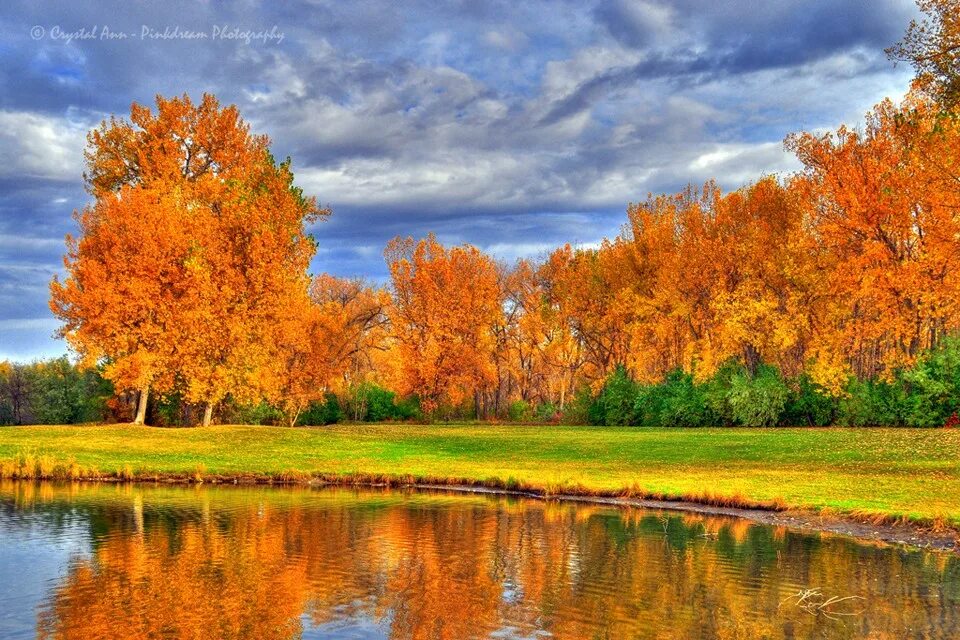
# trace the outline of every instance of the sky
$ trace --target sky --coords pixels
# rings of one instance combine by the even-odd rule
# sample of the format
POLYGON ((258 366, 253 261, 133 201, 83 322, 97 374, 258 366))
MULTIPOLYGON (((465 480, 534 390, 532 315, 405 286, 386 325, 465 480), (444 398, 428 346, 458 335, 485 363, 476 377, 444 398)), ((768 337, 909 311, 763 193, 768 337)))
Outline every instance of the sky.
POLYGON ((275 157, 292 156, 297 185, 333 209, 333 217, 310 228, 319 248, 310 270, 384 281, 383 247, 395 235, 420 237, 432 231, 445 243, 469 242, 507 262, 540 257, 565 242, 586 247, 619 233, 627 204, 715 177, 724 189, 734 189, 765 174, 787 174, 800 166, 781 144, 788 132, 822 131, 862 121, 864 113, 886 96, 899 100, 910 82, 911 68, 889 62, 882 50, 899 39, 916 10, 912 0, 619 0, 604 2, 358 0, 326 2, 187 1, 43 2, 4 0, 0 17, 0 359, 28 360, 67 353, 66 343, 53 337, 58 324, 47 306, 49 280, 62 271, 65 234, 76 231, 71 212, 90 203, 82 181, 85 134, 111 115, 127 117, 132 102, 151 104, 157 95, 214 93, 223 103, 236 104, 255 132, 270 135, 275 157))

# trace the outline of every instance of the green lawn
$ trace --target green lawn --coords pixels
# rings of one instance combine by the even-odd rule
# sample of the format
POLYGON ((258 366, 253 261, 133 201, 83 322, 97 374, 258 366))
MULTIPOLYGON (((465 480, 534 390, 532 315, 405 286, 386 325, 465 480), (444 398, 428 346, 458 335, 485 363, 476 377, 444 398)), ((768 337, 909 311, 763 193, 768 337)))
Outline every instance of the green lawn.
POLYGON ((782 499, 789 506, 908 517, 921 520, 942 519, 960 526, 960 430, 878 429, 676 429, 491 425, 346 425, 298 429, 246 426, 170 429, 117 425, 90 427, 0 427, 0 460, 9 460, 21 452, 44 454, 111 473, 128 465, 137 473, 194 473, 201 464, 208 474, 254 473, 275 474, 291 470, 310 473, 414 475, 478 480, 511 479, 537 487, 580 485, 589 490, 608 492, 633 486, 648 492, 672 496, 695 495, 737 496, 762 503, 782 499))

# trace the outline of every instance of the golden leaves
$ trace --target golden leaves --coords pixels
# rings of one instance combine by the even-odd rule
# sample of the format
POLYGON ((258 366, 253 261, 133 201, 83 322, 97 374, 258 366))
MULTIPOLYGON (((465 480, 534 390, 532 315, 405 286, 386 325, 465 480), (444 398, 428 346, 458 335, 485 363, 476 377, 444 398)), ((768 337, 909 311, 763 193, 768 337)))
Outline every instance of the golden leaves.
POLYGON ((266 136, 252 136, 235 107, 221 107, 214 97, 208 94, 195 106, 188 96, 168 99, 157 97, 157 111, 134 104, 130 123, 112 119, 88 136, 86 181, 97 202, 77 215, 82 234, 66 257, 67 279, 51 283, 51 308, 65 323, 64 332, 72 347, 90 362, 104 359, 111 363, 106 372, 122 388, 152 385, 162 393, 178 385, 188 401, 214 403, 230 393, 241 399, 259 398, 269 383, 283 337, 275 331, 285 315, 307 305, 307 268, 315 247, 303 230, 304 222, 328 214, 293 186, 289 163, 276 163, 269 154, 266 136))

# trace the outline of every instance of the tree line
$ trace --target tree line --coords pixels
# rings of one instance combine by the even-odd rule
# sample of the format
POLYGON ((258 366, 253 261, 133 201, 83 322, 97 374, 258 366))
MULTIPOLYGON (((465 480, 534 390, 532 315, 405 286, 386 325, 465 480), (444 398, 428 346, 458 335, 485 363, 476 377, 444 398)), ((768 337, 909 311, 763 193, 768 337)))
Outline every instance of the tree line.
POLYGON ((135 423, 145 422, 151 394, 157 407, 174 398, 189 420, 209 425, 218 406, 266 406, 288 424, 367 416, 367 395, 390 399, 386 417, 561 418, 607 423, 752 424, 856 422, 914 424, 941 423, 954 414, 942 400, 922 420, 902 408, 895 418, 874 410, 854 420, 840 409, 865 389, 899 389, 898 394, 947 398, 956 385, 951 337, 960 329, 960 120, 956 87, 960 63, 956 0, 920 2, 929 20, 913 24, 890 55, 914 62, 919 73, 912 89, 900 104, 887 99, 870 111, 862 128, 790 135, 785 142, 804 166, 797 174, 765 177, 727 194, 713 181, 629 204, 621 233, 593 248, 562 246, 541 259, 502 264, 473 245, 444 246, 435 238, 395 238, 385 248, 390 285, 306 273, 317 243, 304 229, 331 214, 295 186, 290 161, 276 162, 265 136, 253 135, 234 106, 222 107, 213 96, 157 98, 156 110, 134 103, 129 120, 112 118, 88 135, 86 185, 95 202, 75 214, 81 234, 67 239, 66 278, 51 283, 51 306, 81 366, 96 367, 120 392, 136 397, 135 423), (919 379, 933 361, 942 362, 939 397, 919 379), (833 408, 822 412, 787 410, 789 397, 833 408), (664 410, 680 394, 696 418, 664 410), (612 402, 617 387, 633 390, 612 402))

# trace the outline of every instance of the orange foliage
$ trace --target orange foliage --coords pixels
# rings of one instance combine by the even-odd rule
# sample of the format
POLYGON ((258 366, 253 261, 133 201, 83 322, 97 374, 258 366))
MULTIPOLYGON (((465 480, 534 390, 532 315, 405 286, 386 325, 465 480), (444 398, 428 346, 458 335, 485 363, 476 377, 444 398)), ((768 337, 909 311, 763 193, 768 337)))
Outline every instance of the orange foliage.
POLYGON ((955 178, 960 175, 960 127, 953 116, 945 117, 929 104, 912 96, 899 108, 887 100, 869 114, 865 131, 859 132, 842 127, 834 134, 792 136, 789 142, 808 169, 795 183, 809 212, 813 236, 824 255, 823 266, 830 271, 822 287, 829 298, 817 344, 817 373, 827 382, 839 372, 828 369, 831 364, 862 377, 889 375, 895 367, 911 364, 922 350, 935 346, 944 335, 960 327, 960 282, 958 278, 960 225, 956 212, 960 207, 955 178))
POLYGON ((307 267, 315 249, 303 225, 329 213, 295 189, 288 162, 277 164, 269 153, 267 137, 251 135, 235 107, 223 107, 209 94, 197 106, 187 97, 157 100, 157 112, 134 103, 130 123, 111 119, 88 136, 86 180, 96 203, 77 215, 82 234, 79 240, 68 239, 67 279, 51 283, 51 308, 65 323, 62 333, 87 362, 107 360, 107 374, 121 388, 153 386, 162 392, 178 384, 188 401, 207 403, 208 409, 229 394, 244 401, 260 397, 278 374, 278 349, 287 337, 280 331, 307 301, 307 267))
POLYGON ((265 137, 252 135, 234 107, 223 108, 209 95, 196 106, 188 98, 158 99, 156 113, 134 104, 129 123, 112 119, 89 135, 87 185, 97 201, 76 215, 82 235, 68 239, 67 279, 51 283, 53 311, 64 321, 62 333, 86 363, 107 362, 106 373, 121 389, 178 390, 187 401, 212 406, 229 395, 242 402, 267 399, 285 411, 292 425, 310 402, 368 381, 419 397, 426 414, 448 407, 472 407, 478 417, 504 416, 512 407, 551 403, 562 409, 569 395, 586 384, 596 389, 618 364, 640 380, 653 381, 678 368, 705 379, 731 358, 753 371, 763 361, 791 376, 809 372, 814 381, 837 393, 850 377, 885 377, 960 328, 960 191, 960 116, 915 93, 898 106, 887 100, 870 113, 863 132, 842 127, 829 135, 798 134, 787 139, 806 169, 783 179, 768 177, 726 194, 714 182, 629 205, 623 232, 595 248, 559 247, 540 264, 522 260, 510 269, 470 245, 445 248, 431 235, 420 241, 396 238, 386 247, 392 290, 322 274, 310 282, 306 271, 315 247, 303 225, 328 213, 295 189, 288 162, 277 164, 269 154, 265 137))
POLYGON ((289 326, 283 331, 285 338, 282 348, 282 367, 277 386, 268 394, 269 398, 284 408, 290 425, 295 424, 298 416, 311 402, 322 399, 326 392, 339 391, 378 375, 387 367, 379 355, 388 349, 387 313, 390 303, 389 293, 385 289, 372 287, 357 279, 340 279, 325 273, 314 278, 309 293, 309 302, 296 309, 296 314, 288 318, 289 326))
POLYGON ((394 289, 393 331, 398 342, 403 371, 402 390, 406 393, 418 393, 425 411, 430 412, 446 403, 457 405, 492 383, 495 378, 492 356, 495 342, 493 328, 503 315, 496 263, 469 244, 446 249, 431 235, 415 244, 412 238, 396 238, 389 243, 385 253, 389 266, 394 289))

